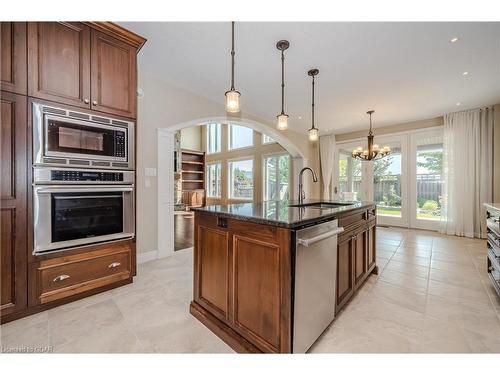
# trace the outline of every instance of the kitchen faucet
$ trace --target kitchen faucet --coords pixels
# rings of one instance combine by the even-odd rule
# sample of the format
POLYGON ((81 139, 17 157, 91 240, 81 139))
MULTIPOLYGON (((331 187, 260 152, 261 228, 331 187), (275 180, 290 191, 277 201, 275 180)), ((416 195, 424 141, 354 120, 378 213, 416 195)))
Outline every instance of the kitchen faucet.
POLYGON ((317 176, 315 172, 312 168, 308 167, 303 167, 299 173, 299 177, 298 192, 299 193, 298 200, 299 205, 304 203, 303 202, 305 197, 305 193, 303 190, 303 175, 304 171, 308 170, 311 172, 313 179, 314 182, 318 182, 318 180, 317 176))

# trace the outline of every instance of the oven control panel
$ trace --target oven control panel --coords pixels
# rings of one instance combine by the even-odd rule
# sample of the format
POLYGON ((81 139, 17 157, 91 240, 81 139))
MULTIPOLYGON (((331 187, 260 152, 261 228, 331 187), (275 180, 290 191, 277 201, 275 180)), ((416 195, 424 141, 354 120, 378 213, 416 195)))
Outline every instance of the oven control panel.
POLYGON ((51 181, 96 181, 119 182, 123 181, 123 172, 109 172, 87 171, 56 170, 52 170, 51 173, 51 181))

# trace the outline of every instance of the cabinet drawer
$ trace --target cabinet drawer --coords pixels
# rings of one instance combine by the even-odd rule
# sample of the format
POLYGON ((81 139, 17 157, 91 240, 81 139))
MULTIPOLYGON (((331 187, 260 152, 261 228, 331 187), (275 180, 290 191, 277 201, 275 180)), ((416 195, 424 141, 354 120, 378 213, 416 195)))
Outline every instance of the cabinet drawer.
POLYGON ((361 211, 348 216, 343 217, 339 218, 338 223, 339 227, 344 227, 345 230, 347 230, 365 223, 367 219, 367 211, 365 210, 366 211, 361 211))
POLYGON ((131 277, 131 253, 129 248, 125 247, 119 251, 114 252, 92 253, 88 254, 88 257, 82 258, 81 256, 73 258, 67 257, 59 259, 55 259, 48 263, 41 262, 36 265, 36 284, 35 288, 39 303, 45 303, 113 283, 131 277))

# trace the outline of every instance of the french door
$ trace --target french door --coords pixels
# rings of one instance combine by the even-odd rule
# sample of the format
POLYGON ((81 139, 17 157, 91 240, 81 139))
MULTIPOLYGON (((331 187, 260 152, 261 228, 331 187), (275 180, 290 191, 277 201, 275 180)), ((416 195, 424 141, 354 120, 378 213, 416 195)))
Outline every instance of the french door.
POLYGON ((333 199, 339 199, 349 201, 357 200, 374 201, 377 206, 377 219, 379 224, 383 225, 407 227, 436 230, 440 219, 440 214, 442 187, 442 128, 430 130, 416 131, 394 135, 376 137, 374 142, 380 146, 390 146, 392 152, 389 156, 375 161, 365 162, 351 158, 352 150, 359 146, 366 147, 363 141, 337 144, 336 160, 337 164, 333 179, 333 199))

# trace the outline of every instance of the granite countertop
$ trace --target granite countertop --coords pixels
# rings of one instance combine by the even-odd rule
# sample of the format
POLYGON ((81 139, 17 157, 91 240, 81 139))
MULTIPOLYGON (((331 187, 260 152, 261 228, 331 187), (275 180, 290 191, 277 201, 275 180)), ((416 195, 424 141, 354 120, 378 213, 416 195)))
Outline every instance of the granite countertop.
POLYGON ((374 202, 352 202, 338 201, 316 200, 304 200, 305 204, 322 202, 327 203, 340 203, 345 205, 334 208, 321 208, 295 207, 289 207, 289 205, 299 203, 295 201, 282 200, 284 201, 268 201, 257 203, 243 203, 223 205, 212 205, 199 208, 193 208, 192 210, 215 215, 221 217, 232 218, 264 224, 292 229, 326 219, 334 218, 343 213, 357 209, 372 206, 374 202))
POLYGON ((495 211, 500 211, 500 203, 484 203, 484 206, 488 209, 497 210, 495 211))

